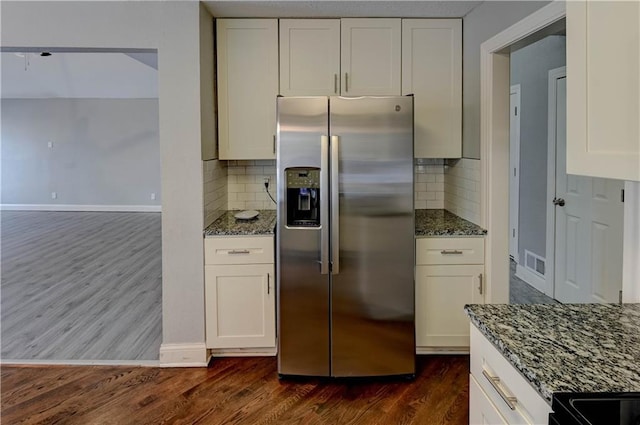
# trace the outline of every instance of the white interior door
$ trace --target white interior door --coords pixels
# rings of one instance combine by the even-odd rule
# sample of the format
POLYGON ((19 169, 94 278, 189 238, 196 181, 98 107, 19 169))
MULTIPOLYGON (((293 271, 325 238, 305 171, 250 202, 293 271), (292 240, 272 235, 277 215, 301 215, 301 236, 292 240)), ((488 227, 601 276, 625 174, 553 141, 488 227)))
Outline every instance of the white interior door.
POLYGON ((622 261, 623 207, 621 196, 623 181, 572 175, 566 175, 566 77, 558 76, 549 82, 555 85, 556 182, 555 187, 555 282, 554 298, 562 302, 590 303, 595 302, 617 302, 622 283, 622 261))
POLYGON ((518 263, 520 263, 518 253, 519 227, 518 229, 519 217, 519 195, 520 177, 519 178, 520 159, 520 84, 511 86, 510 93, 510 167, 509 190, 509 251, 510 257, 518 263))

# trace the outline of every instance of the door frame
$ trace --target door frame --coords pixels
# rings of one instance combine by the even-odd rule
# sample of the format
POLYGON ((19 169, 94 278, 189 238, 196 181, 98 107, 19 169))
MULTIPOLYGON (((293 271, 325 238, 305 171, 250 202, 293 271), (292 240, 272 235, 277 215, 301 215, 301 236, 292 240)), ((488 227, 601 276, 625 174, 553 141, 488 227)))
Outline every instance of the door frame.
POLYGON ((566 15, 565 3, 561 1, 554 1, 481 44, 481 102, 480 107, 481 129, 481 225, 489 231, 486 237, 485 268, 486 278, 488 283, 486 303, 509 303, 509 240, 508 236, 509 204, 508 196, 503 195, 509 191, 506 175, 509 171, 509 115, 510 59, 509 47, 563 19, 566 15))
MULTIPOLYGON (((516 218, 515 222, 509 224, 510 228, 513 224, 513 229, 509 229, 510 231, 515 230, 515 237, 510 236, 509 252, 516 264, 520 264, 519 257, 519 204, 520 182, 520 114, 516 114, 516 136, 512 139, 510 133, 510 148, 509 153, 510 157, 509 172, 509 181, 518 179, 513 186, 515 191, 509 190, 509 217, 513 211, 516 218), (517 170, 517 176, 514 176, 511 172, 515 167, 517 170)), ((517 95, 517 110, 521 110, 521 84, 515 84, 510 87, 510 95, 517 95)), ((511 108, 509 112, 511 118, 511 108)))
POLYGON ((566 78, 566 66, 556 68, 548 71, 548 104, 547 173, 547 191, 546 222, 546 254, 545 277, 545 288, 544 293, 550 297, 554 298, 555 278, 555 258, 556 236, 555 222, 556 214, 556 208, 552 201, 555 196, 556 188, 557 143, 556 136, 556 127, 557 107, 556 109, 557 86, 556 81, 562 78, 566 78))

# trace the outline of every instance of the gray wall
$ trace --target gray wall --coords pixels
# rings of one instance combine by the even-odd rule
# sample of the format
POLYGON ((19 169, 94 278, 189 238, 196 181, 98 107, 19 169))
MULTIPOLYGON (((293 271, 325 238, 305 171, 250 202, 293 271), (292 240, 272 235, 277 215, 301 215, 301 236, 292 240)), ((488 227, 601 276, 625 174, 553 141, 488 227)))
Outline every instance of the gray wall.
POLYGON ((485 1, 463 18, 463 157, 480 159, 480 44, 529 15, 550 2, 544 1, 485 1))
POLYGON ((158 130, 158 99, 82 99, 2 99, 2 204, 117 205, 160 205, 160 150, 158 130), (57 192, 57 199, 52 199, 51 192, 57 192), (156 193, 156 199, 151 201, 151 193, 156 193), (53 142, 52 148, 48 148, 47 142, 53 142))
POLYGON ((550 36, 517 51, 511 53, 511 85, 520 84, 521 88, 520 127, 520 187, 519 212, 519 263, 524 262, 524 249, 546 258, 546 218, 547 164, 548 88, 548 71, 566 65, 565 36, 550 36))

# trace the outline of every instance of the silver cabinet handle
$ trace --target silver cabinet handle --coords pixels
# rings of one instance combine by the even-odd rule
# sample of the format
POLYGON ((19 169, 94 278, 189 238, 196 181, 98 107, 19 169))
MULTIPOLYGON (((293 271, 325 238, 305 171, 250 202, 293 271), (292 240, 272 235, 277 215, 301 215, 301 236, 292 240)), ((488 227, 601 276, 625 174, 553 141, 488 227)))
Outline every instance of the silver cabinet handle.
POLYGON ((482 273, 478 275, 479 282, 478 291, 479 289, 479 294, 482 295, 483 293, 483 275, 482 273))
POLYGON ((321 268, 321 274, 329 274, 329 224, 329 218, 328 213, 329 209, 328 204, 329 196, 329 182, 328 178, 329 174, 329 141, 327 136, 324 134, 321 138, 321 164, 320 175, 321 183, 320 204, 321 242, 321 258, 320 262, 321 268))
POLYGON ((462 255, 463 253, 462 251, 458 250, 441 250, 441 254, 444 255, 462 255))
POLYGON ((334 74, 334 93, 337 94, 338 94, 338 74, 334 74))
POLYGON ((340 237, 339 228, 339 136, 331 136, 331 208, 332 212, 331 217, 331 223, 332 233, 331 237, 332 241, 332 274, 339 274, 339 235, 340 237))
POLYGON ((345 72, 345 92, 348 92, 348 73, 345 72))
POLYGON ((512 396, 508 396, 502 389, 499 385, 500 381, 500 377, 494 377, 490 375, 483 369, 482 373, 492 386, 498 393, 508 406, 511 410, 515 410, 515 405, 517 402, 517 398, 512 396))
POLYGON ((267 293, 269 296, 270 292, 270 275, 271 274, 267 273, 267 293))
POLYGON ((234 255, 243 254, 250 254, 250 251, 248 250, 232 250, 228 251, 228 254, 234 255))

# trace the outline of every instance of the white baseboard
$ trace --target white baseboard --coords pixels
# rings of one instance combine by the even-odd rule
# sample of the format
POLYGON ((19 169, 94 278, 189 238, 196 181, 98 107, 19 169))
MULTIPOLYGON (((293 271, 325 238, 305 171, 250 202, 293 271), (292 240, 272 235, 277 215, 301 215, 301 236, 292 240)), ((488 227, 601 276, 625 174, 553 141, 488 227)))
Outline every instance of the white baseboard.
POLYGON ((227 349, 212 349, 211 352, 213 357, 272 357, 277 355, 277 348, 272 347, 270 348, 249 348, 227 349))
POLYGON ((0 365, 41 365, 64 366, 120 366, 143 367, 158 367, 159 363, 158 360, 52 360, 30 359, 0 359, 0 365))
POLYGON ((545 293, 546 286, 546 282, 544 278, 542 278, 519 264, 516 264, 516 270, 515 275, 522 280, 539 291, 545 293))
POLYGON ((159 363, 160 367, 207 367, 210 358, 205 343, 202 343, 172 344, 161 344, 160 351, 160 359, 159 363))
POLYGON ((469 347, 416 347, 416 355, 452 355, 469 354, 469 347))
POLYGON ((0 210, 42 211, 67 211, 90 212, 161 212, 161 205, 84 205, 62 204, 0 204, 0 210))

